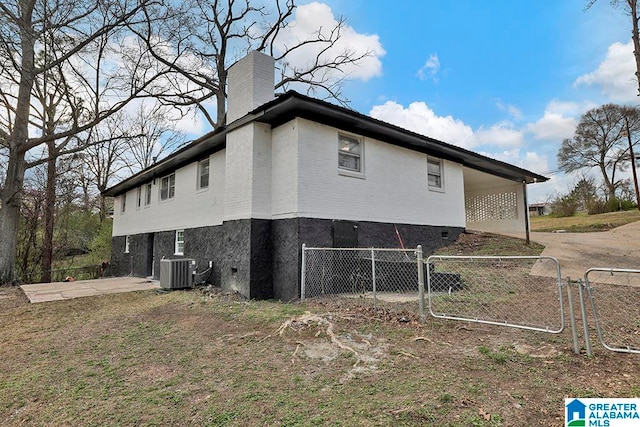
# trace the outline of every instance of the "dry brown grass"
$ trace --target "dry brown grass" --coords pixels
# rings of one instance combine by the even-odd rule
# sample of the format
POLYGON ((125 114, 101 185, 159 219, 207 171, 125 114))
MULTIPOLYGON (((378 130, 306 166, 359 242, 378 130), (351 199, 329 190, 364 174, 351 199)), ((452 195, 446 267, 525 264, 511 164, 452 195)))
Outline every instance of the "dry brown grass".
POLYGON ((260 426, 265 425, 423 425, 460 426, 563 425, 564 396, 630 397, 640 395, 640 356, 609 353, 599 348, 593 360, 571 352, 570 334, 554 335, 487 326, 432 320, 422 325, 414 316, 340 302, 333 305, 245 301, 233 295, 198 290, 163 293, 148 291, 33 305, 27 304, 16 288, 0 289, 0 426, 35 425, 178 425, 260 426))

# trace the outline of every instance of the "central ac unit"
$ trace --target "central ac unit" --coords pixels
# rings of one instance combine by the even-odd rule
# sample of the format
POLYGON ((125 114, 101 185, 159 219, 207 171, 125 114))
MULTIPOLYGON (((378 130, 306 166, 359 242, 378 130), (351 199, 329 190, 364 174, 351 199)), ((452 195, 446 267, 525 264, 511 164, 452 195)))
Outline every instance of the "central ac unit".
POLYGON ((193 278, 195 267, 195 260, 189 259, 162 259, 160 262, 160 286, 164 289, 179 289, 192 287, 193 283, 193 278))

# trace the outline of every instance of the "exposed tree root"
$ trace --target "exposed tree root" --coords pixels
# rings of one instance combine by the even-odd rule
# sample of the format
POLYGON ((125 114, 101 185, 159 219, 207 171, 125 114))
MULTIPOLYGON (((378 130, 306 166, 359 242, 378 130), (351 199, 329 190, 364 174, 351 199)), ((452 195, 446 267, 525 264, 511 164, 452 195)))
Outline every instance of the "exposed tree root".
MULTIPOLYGON (((307 312, 305 314, 292 318, 288 319, 280 325, 280 326, 274 333, 264 337, 261 341, 265 340, 276 335, 282 336, 287 329, 299 330, 304 327, 314 324, 325 328, 324 333, 330 337, 332 343, 341 349, 353 353, 354 356, 358 356, 358 352, 353 348, 349 346, 340 340, 334 331, 335 325, 329 319, 332 314, 318 315, 307 312)), ((298 345, 292 356, 292 358, 296 356, 302 343, 298 342, 298 345)))

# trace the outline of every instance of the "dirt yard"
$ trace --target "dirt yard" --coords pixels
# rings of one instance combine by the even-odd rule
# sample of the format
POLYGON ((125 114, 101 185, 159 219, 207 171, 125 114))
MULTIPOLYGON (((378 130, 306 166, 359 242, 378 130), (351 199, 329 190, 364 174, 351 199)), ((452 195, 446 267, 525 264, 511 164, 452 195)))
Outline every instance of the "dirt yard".
MULTIPOLYGON (((640 397, 640 355, 613 353, 596 344, 594 358, 574 353, 569 331, 553 334, 431 318, 423 325, 415 312, 390 305, 376 309, 359 301, 335 300, 328 302, 283 303, 266 301, 248 301, 215 288, 170 292, 144 291, 30 305, 18 288, 0 288, 0 425, 65 425, 286 426, 340 425, 387 426, 563 426, 565 397, 640 397)), ((534 254, 543 250, 539 245, 523 246, 521 240, 469 234, 447 250, 454 254, 470 253, 534 254)))
POLYGON ((331 305, 247 301, 215 289, 163 293, 147 291, 30 305, 17 288, 0 289, 0 424, 4 426, 33 425, 189 425, 247 426, 370 425, 507 426, 524 425, 563 426, 564 397, 628 397, 640 395, 640 355, 616 354, 597 347, 594 359, 572 353, 570 334, 554 335, 483 325, 434 320, 421 324, 414 314, 336 302, 331 305))

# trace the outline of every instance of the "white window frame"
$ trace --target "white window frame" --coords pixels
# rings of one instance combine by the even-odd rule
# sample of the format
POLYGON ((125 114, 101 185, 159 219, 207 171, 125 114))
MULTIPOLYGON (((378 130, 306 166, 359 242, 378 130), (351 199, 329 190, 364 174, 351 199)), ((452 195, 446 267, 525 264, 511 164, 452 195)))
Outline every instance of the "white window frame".
POLYGON ((136 191, 136 197, 137 195, 136 202, 136 209, 140 209, 142 204, 142 187, 138 187, 136 191))
POLYGON ((349 176, 364 177, 364 139, 356 136, 340 133, 338 136, 338 169, 341 174, 349 176), (352 168, 341 164, 341 158, 349 158, 356 159, 358 166, 357 168, 352 168), (350 152, 344 149, 343 144, 344 141, 358 144, 358 153, 350 152))
POLYGON ((159 195, 161 201, 167 201, 173 199, 175 196, 175 173, 170 174, 160 179, 160 188, 159 195), (164 187, 166 181, 166 189, 164 187), (166 194, 162 194, 165 192, 166 191, 166 194))
POLYGON ((175 235, 175 247, 174 254, 177 255, 184 255, 184 230, 176 230, 175 235))
POLYGON ((130 237, 131 236, 127 235, 125 237, 125 246, 124 253, 129 253, 130 251, 130 237))
POLYGON ((444 192, 444 161, 441 159, 430 157, 428 157, 427 162, 427 181, 429 190, 433 191, 444 192), (439 174, 432 173, 429 169, 429 164, 437 164, 439 169, 439 174), (432 184, 430 177, 435 175, 439 180, 439 185, 432 184))
POLYGON ((151 197, 152 187, 152 183, 147 183, 145 186, 145 195, 144 206, 147 207, 151 204, 151 197))
POLYGON ((121 214, 124 214, 126 210, 126 198, 127 194, 125 192, 122 196, 121 201, 121 214))
POLYGON ((197 191, 206 190, 209 188, 210 180, 210 158, 200 160, 198 163, 197 182, 197 191), (202 173, 205 169, 205 162, 206 164, 206 185, 201 185, 203 184, 202 180, 205 175, 202 173))

